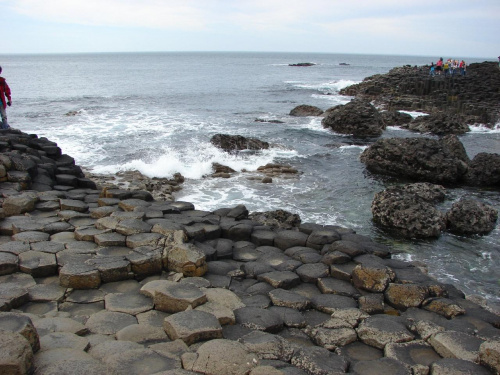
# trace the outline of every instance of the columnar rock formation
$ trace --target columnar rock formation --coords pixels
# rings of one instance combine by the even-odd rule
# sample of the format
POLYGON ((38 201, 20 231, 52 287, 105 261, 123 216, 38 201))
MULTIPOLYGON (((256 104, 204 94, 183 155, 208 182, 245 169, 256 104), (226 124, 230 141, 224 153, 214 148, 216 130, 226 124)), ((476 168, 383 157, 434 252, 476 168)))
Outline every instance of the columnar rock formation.
POLYGON ((426 275, 424 266, 391 259, 390 249, 346 228, 299 222, 299 218, 284 212, 251 216, 244 205, 209 211, 196 210, 192 203, 153 200, 148 192, 113 188, 100 189, 82 176, 59 177, 67 166, 58 166, 58 151, 50 155, 40 146, 48 142, 19 132, 0 132, 4 151, 0 159, 6 173, 1 184, 3 215, 0 232, 0 373, 31 374, 107 374, 335 374, 347 372, 361 374, 457 373, 458 369, 484 375, 499 370, 500 317, 464 297, 463 293, 426 275), (57 179, 39 186, 36 177, 42 175, 57 179))

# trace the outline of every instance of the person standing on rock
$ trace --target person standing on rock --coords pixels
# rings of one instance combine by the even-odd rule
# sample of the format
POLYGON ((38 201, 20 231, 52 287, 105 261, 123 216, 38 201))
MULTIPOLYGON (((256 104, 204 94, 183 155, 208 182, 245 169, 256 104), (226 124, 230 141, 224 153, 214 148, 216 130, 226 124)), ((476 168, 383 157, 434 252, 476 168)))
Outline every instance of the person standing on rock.
POLYGON ((434 77, 435 73, 435 67, 433 62, 431 63, 430 72, 430 76, 434 77))
POLYGON ((463 76, 467 75, 466 74, 466 64, 464 60, 463 59, 460 63, 459 68, 460 66, 460 74, 463 76))
MULTIPOLYGON (((11 107, 11 92, 9 87, 4 77, 0 77, 0 99, 1 97, 0 111, 2 122, 0 128, 3 129, 8 129, 11 127, 8 125, 7 118, 6 109, 7 105, 11 107)), ((0 73, 1 75, 2 69, 0 66, 0 73)))
POLYGON ((436 64, 436 70, 438 75, 441 75, 442 67, 443 69, 443 59, 442 56, 436 64))

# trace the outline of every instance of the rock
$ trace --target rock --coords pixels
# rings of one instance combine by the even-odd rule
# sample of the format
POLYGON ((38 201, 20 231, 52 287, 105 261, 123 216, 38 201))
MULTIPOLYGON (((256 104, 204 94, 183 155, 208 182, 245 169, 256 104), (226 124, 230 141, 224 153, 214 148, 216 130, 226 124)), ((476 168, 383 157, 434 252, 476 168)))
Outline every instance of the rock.
POLYGON ((324 312, 328 314, 334 313, 337 309, 350 308, 357 308, 357 302, 352 298, 344 296, 332 294, 319 294, 311 298, 311 304, 316 310, 324 312))
POLYGON ((36 196, 30 193, 25 193, 14 196, 9 196, 3 201, 2 206, 5 216, 21 215, 22 214, 33 211, 38 200, 36 196))
POLYGON ((431 336, 428 341, 439 355, 445 358, 456 358, 478 363, 479 361, 479 356, 480 346, 485 341, 473 336, 462 332, 450 331, 436 333, 431 336))
POLYGON ((295 273, 290 271, 275 271, 262 274, 258 275, 258 280, 264 281, 266 282, 275 288, 289 289, 300 284, 300 280, 299 276, 295 273))
POLYGON ((329 111, 325 118, 321 121, 324 128, 330 128, 335 132, 343 134, 351 134, 357 137, 377 137, 381 135, 385 127, 382 117, 376 108, 367 101, 358 100, 354 100, 347 104, 338 106, 329 111))
POLYGON ((422 341, 413 341, 406 343, 390 343, 385 346, 384 352, 386 357, 394 359, 402 363, 414 373, 417 374, 424 373, 424 374, 429 372, 429 366, 434 362, 440 359, 440 357, 433 349, 430 345, 422 341))
POLYGON ((443 214, 432 205, 419 196, 399 187, 391 187, 375 195, 371 208, 374 221, 384 227, 394 232, 407 238, 420 238, 439 237, 441 233, 445 228, 445 218, 443 214))
POLYGON ((0 330, 0 373, 8 375, 11 374, 31 374, 33 371, 34 360, 32 348, 27 340, 23 336, 18 333, 0 330))
POLYGON ((110 293, 105 296, 105 306, 108 311, 121 312, 126 313, 132 315, 136 315, 140 313, 148 311, 153 309, 154 305, 151 299, 137 293, 110 293))
POLYGON ((152 326, 147 324, 132 324, 122 329, 116 333, 116 340, 135 342, 145 344, 150 344, 155 342, 159 342, 168 341, 168 338, 165 332, 159 327, 152 326))
POLYGON ((323 110, 317 107, 309 105, 300 105, 291 110, 290 115, 291 116, 301 117, 314 116, 320 116, 323 114, 323 110))
POLYGON ((318 328, 313 328, 311 331, 311 336, 315 343, 331 351, 349 344, 357 340, 357 335, 355 330, 350 327, 343 327, 332 329, 320 327, 318 328))
POLYGON ((164 329, 167 334, 172 340, 181 339, 189 346, 197 342, 205 340, 211 340, 219 338, 222 338, 222 328, 217 318, 213 315, 206 312, 195 310, 189 310, 173 314, 165 318, 163 326, 164 329))
POLYGON ((287 307, 299 310, 303 310, 307 309, 310 303, 309 299, 298 294, 293 292, 282 289, 275 289, 268 293, 274 306, 278 306, 287 307))
POLYGON ((354 297, 359 297, 359 291, 353 287, 351 283, 343 280, 340 280, 329 277, 319 279, 317 285, 323 294, 335 294, 343 296, 354 297))
POLYGON ((129 314, 117 312, 112 312, 104 310, 92 315, 87 321, 86 326, 90 332, 94 333, 110 335, 115 334, 120 330, 128 326, 133 324, 137 324, 137 319, 133 316, 129 314))
POLYGON ((446 214, 447 228, 452 233, 469 235, 474 234, 486 234, 495 229, 498 216, 498 211, 491 206, 487 205, 475 200, 469 199, 462 199, 459 201, 454 203, 451 208, 446 214))
POLYGON ((257 150, 268 149, 269 145, 267 142, 261 141, 255 138, 247 138, 238 135, 216 134, 211 139, 211 143, 215 146, 222 149, 227 152, 234 152, 244 150, 257 150))
POLYGON ((441 315, 447 318, 453 318, 459 315, 465 314, 465 309, 458 304, 449 299, 445 298, 430 298, 423 302, 423 308, 429 311, 431 311, 441 315))
POLYGON ((169 313, 174 313, 183 311, 189 308, 194 308, 208 301, 204 292, 194 285, 188 284, 173 283, 171 284, 167 284, 154 289, 154 299, 155 309, 161 311, 169 313))
POLYGON ((88 339, 69 332, 54 332, 43 336, 40 340, 40 350, 42 351, 55 349, 60 348, 69 348, 77 350, 86 351, 90 348, 90 344, 88 339))
POLYGON ((411 375, 412 373, 400 362, 394 359, 390 358, 380 358, 382 359, 372 360, 366 361, 366 360, 355 363, 352 369, 354 375, 374 375, 378 374, 391 375, 411 375))
POLYGON ((98 360, 102 361, 117 354, 122 353, 133 350, 142 349, 143 346, 135 342, 114 340, 104 341, 93 346, 89 350, 89 354, 94 358, 98 360))
POLYGON ((433 363, 430 367, 432 375, 492 375, 489 371, 483 367, 477 364, 464 360, 460 359, 448 358, 443 358, 433 363))
POLYGON ((382 349, 389 343, 399 343, 411 341, 414 337, 406 328, 403 324, 388 316, 372 316, 361 323, 357 331, 360 340, 366 344, 382 349))
POLYGON ((185 369, 209 375, 244 375, 249 373, 251 369, 257 365, 258 359, 256 355, 249 352, 243 344, 233 341, 222 339, 212 340, 201 345, 190 361, 187 361, 185 356, 182 357, 184 370, 185 369))
POLYGON ((477 186, 481 186, 498 187, 500 183, 500 154, 478 153, 469 164, 465 180, 468 185, 477 186))
POLYGON ((384 111, 380 112, 382 119, 387 126, 399 126, 410 123, 413 119, 413 117, 409 114, 397 111, 384 111))
POLYGON ((500 373, 500 341, 487 341, 482 343, 479 350, 480 363, 489 368, 496 373, 500 373))
POLYGON ((410 130, 422 133, 429 133, 439 135, 441 136, 451 134, 459 135, 464 134, 470 131, 470 129, 463 116, 451 115, 448 113, 437 113, 426 116, 421 116, 415 119, 411 122, 404 125, 402 127, 410 130))
POLYGON ((60 269, 59 274, 60 285, 64 287, 78 289, 87 289, 98 288, 101 283, 101 279, 100 274, 96 267, 91 265, 71 263, 66 264, 60 269))
POLYGON ((298 67, 308 67, 316 65, 315 63, 308 62, 304 62, 302 63, 297 63, 289 64, 289 66, 298 67))
POLYGON ((269 332, 274 333, 281 331, 283 327, 283 321, 279 315, 269 310, 255 307, 244 307, 234 311, 236 323, 249 328, 253 330, 257 330, 269 332))
POLYGON ((310 374, 317 375, 323 375, 341 373, 346 373, 349 364, 347 360, 344 356, 332 353, 325 348, 317 347, 311 347, 307 348, 301 348, 294 352, 294 354, 291 360, 291 364, 305 371, 310 374))
POLYGON ((419 307, 422 303, 428 296, 428 289, 422 286, 415 284, 400 284, 390 283, 384 294, 386 301, 394 307, 400 310, 405 310, 410 307, 419 307))
POLYGON ((121 374, 140 375, 146 373, 151 374, 172 369, 176 367, 180 367, 180 361, 165 357, 157 353, 150 349, 144 348, 121 352, 105 359, 106 367, 107 371, 114 374, 121 374))
POLYGON ((268 226, 272 228, 290 229, 299 226, 301 222, 299 215, 290 213, 290 212, 283 210, 274 210, 276 211, 258 212, 254 212, 249 215, 249 219, 262 225, 263 226, 268 226))
MULTIPOLYGON (((468 159, 464 160, 463 156, 459 158, 457 151, 448 149, 447 142, 457 136, 448 136, 439 140, 424 138, 387 138, 378 140, 363 152, 360 159, 372 173, 411 179, 415 181, 423 181, 440 184, 456 183, 462 180, 468 168, 468 159)), ((456 144, 464 148, 460 141, 456 140, 456 144)))
POLYGON ((278 232, 274 240, 274 245, 280 249, 285 250, 289 248, 298 246, 305 247, 308 237, 305 233, 289 230, 285 230, 278 232))
POLYGON ((352 272, 352 280, 355 287, 363 289, 370 292, 384 292, 390 282, 394 280, 395 276, 394 272, 389 268, 382 265, 364 265, 358 264, 352 272))
POLYGON ((31 352, 36 353, 40 348, 40 342, 38 333, 30 318, 27 316, 21 314, 10 312, 0 312, 0 331, 10 332, 18 334, 25 338, 31 347, 31 352))
POLYGON ((279 336, 259 331, 254 331, 237 340, 244 344, 250 352, 257 354, 261 359, 278 360, 286 362, 290 361, 293 354, 293 348, 286 340, 279 336))
POLYGON ((203 276, 207 271, 208 266, 207 266, 205 254, 193 245, 187 244, 183 245, 177 245, 168 250, 167 256, 168 262, 168 269, 172 271, 179 272, 185 276, 196 277, 203 276))

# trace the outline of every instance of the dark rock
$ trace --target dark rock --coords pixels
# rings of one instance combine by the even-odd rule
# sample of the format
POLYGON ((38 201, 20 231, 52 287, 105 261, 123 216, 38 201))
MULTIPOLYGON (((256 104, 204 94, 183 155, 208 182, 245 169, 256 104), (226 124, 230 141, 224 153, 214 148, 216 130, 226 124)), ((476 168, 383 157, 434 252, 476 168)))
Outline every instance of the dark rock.
POLYGON ((498 187, 500 184, 500 154, 478 153, 469 164, 469 168, 465 177, 465 180, 468 185, 477 186, 481 186, 498 187))
POLYGON ((291 110, 290 115, 293 116, 301 117, 312 116, 320 116, 323 114, 323 110, 317 107, 309 105, 300 105, 291 110))
POLYGON ((477 364, 462 359, 448 358, 444 358, 435 362, 430 366, 431 374, 442 374, 465 375, 491 375, 491 373, 485 368, 477 364))
POLYGON ((269 148, 269 143, 259 140, 255 138, 246 138, 242 136, 237 135, 215 134, 211 139, 211 143, 215 146, 222 149, 227 152, 234 152, 244 150, 260 150, 269 148))
POLYGON ((441 184, 444 183, 457 183, 462 179, 467 171, 467 161, 457 156, 457 152, 453 152, 447 148, 446 138, 439 140, 423 138, 393 138, 379 139, 362 153, 361 160, 370 172, 403 178, 407 178, 418 181, 424 181, 441 184))
POLYGON ((498 211, 491 206, 487 205, 475 200, 469 199, 462 199, 459 201, 454 203, 451 208, 446 214, 447 228, 450 232, 467 235, 476 234, 486 234, 495 229, 498 216, 498 211))
POLYGON ((222 328, 219 322, 215 316, 206 312, 195 310, 188 310, 171 315, 165 318, 163 327, 168 336, 173 340, 182 339, 188 346, 200 341, 222 338, 222 328))
POLYGON ((274 333, 281 331, 284 323, 281 317, 273 311, 265 309, 253 307, 242 307, 244 308, 236 309, 234 312, 236 319, 236 323, 254 330, 258 330, 263 331, 274 333))
POLYGON ((353 374, 358 375, 374 375, 378 374, 391 375, 410 375, 413 373, 400 362, 394 359, 390 358, 381 358, 381 359, 365 361, 360 361, 354 364, 352 368, 353 374))
POLYGON ((453 134, 457 135, 464 134, 470 131, 469 127, 462 116, 452 115, 445 113, 437 113, 427 116, 421 116, 409 123, 404 125, 404 128, 422 133, 430 133, 438 135, 444 135, 453 134))
POLYGON ((443 214, 432 205, 415 193, 410 190, 395 186, 376 194, 371 206, 374 221, 378 224, 407 238, 416 238, 439 237, 441 233, 445 228, 445 219, 443 214))
POLYGON ((349 363, 344 356, 333 353, 324 348, 318 347, 305 347, 297 350, 292 357, 291 362, 293 365, 313 375, 322 375, 340 373, 346 373, 349 363))
POLYGON ((268 226, 272 228, 290 229, 299 226, 301 222, 299 215, 290 213, 290 212, 282 210, 275 210, 277 211, 258 212, 254 212, 249 215, 250 219, 264 226, 268 226))
POLYGON ((413 119, 413 117, 409 114, 397 111, 382 111, 384 112, 380 112, 383 122, 384 120, 385 125, 392 126, 398 126, 410 123, 413 119))
POLYGON ((308 67, 316 65, 315 63, 307 62, 303 62, 301 63, 293 63, 289 64, 289 66, 300 67, 308 67))
POLYGON ((358 137, 377 137, 381 135, 385 127, 382 117, 376 108, 368 102, 359 100, 353 100, 350 103, 333 108, 322 121, 323 128, 330 128, 335 132, 343 134, 351 134, 358 137))

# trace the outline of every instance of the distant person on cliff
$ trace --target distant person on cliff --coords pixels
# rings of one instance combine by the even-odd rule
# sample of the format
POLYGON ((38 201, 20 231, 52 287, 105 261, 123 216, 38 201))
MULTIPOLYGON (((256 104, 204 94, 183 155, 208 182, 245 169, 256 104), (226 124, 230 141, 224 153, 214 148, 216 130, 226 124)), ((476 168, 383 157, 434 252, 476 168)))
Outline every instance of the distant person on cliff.
POLYGON ((464 60, 463 59, 460 63, 459 68, 460 66, 460 74, 463 76, 467 75, 466 74, 466 64, 464 60))
POLYGON ((500 67, 500 56, 498 57, 499 63, 499 69, 500 67))
POLYGON ((442 56, 436 64, 436 71, 438 75, 441 75, 442 70, 443 66, 443 59, 442 56))
POLYGON ((435 67, 433 62, 431 63, 430 72, 430 76, 434 77, 435 75, 435 67))
MULTIPOLYGON (((7 118, 6 109, 7 105, 11 107, 11 92, 9 87, 5 79, 6 78, 0 77, 0 99, 1 97, 0 111, 2 122, 0 128, 3 129, 8 129, 11 127, 8 125, 7 118)), ((0 69, 0 75, 2 71, 2 70, 1 66, 0 69)))
POLYGON ((449 73, 450 64, 450 60, 447 60, 443 65, 444 76, 446 77, 449 73))

